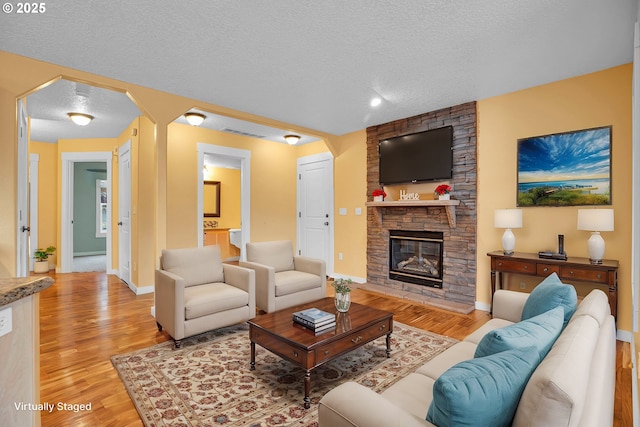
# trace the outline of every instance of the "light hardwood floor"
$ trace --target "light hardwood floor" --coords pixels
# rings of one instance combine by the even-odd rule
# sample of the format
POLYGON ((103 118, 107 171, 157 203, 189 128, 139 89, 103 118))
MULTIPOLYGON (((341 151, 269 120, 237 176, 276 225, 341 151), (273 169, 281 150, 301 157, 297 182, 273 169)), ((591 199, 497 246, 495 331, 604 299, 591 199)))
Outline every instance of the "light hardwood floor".
MULTIPOLYGON (((158 331, 150 310, 153 303, 153 294, 136 296, 117 277, 101 273, 51 274, 56 284, 40 293, 40 330, 41 401, 55 405, 59 402, 70 404, 91 404, 91 410, 75 412, 55 410, 51 413, 42 412, 42 426, 75 426, 112 427, 143 426, 139 416, 110 361, 111 356, 151 346, 169 339, 167 335, 158 331)), ((463 338, 491 318, 487 312, 475 311, 468 315, 457 314, 416 303, 361 290, 353 290, 353 301, 393 312, 396 321, 459 339, 463 338)), ((630 349, 627 343, 618 342, 618 352, 614 423, 615 427, 632 426, 630 349)))

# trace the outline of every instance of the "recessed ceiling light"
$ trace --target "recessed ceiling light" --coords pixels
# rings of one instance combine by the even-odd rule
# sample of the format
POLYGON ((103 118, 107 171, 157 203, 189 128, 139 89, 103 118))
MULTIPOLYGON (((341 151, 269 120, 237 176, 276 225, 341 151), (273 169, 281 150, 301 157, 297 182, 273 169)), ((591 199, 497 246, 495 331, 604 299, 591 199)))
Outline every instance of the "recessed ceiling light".
POLYGON ((370 101, 370 105, 371 107, 375 107, 379 106, 382 102, 382 99, 379 97, 375 97, 370 101))

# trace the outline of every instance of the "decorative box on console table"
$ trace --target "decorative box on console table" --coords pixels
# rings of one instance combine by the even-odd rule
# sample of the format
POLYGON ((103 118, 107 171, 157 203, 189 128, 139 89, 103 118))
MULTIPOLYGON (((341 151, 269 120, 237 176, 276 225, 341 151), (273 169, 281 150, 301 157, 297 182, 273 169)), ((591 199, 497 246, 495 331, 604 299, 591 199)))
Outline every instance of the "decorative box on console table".
POLYGON ((564 283, 572 284, 573 281, 585 282, 594 285, 607 293, 612 315, 617 319, 617 282, 618 260, 603 260, 601 264, 592 264, 588 258, 574 257, 568 257, 566 261, 553 259, 540 258, 538 254, 517 252, 512 255, 504 255, 504 251, 494 251, 486 254, 491 258, 491 289, 492 297, 496 289, 496 277, 498 289, 502 288, 503 280, 503 273, 512 273, 545 277, 555 272, 564 283))

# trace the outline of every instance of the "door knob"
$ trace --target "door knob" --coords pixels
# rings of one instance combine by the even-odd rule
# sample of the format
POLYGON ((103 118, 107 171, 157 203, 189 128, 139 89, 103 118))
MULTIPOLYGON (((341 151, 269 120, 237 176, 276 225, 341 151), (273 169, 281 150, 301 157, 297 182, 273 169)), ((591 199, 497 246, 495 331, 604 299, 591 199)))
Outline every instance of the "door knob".
POLYGON ((21 229, 22 232, 30 232, 30 227, 26 226, 22 226, 21 229))
POLYGON ((324 222, 324 225, 327 226, 329 225, 329 222, 324 222))
POLYGON ((118 222, 117 224, 118 226, 122 226, 124 224, 122 222, 118 222))

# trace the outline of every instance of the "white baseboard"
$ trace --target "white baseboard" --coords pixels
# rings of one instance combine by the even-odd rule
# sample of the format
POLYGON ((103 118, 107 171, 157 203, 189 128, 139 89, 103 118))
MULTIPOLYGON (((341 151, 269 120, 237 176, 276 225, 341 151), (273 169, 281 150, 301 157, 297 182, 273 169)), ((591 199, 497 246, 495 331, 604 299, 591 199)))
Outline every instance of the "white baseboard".
POLYGON ((633 334, 629 331, 621 330, 622 329, 617 329, 616 339, 624 342, 628 342, 631 343, 633 338, 633 334))
POLYGON ((486 303, 481 303, 483 302, 476 301, 475 304, 475 309, 484 311, 489 312, 491 311, 491 305, 486 303))
POLYGON ((640 413, 638 389, 638 377, 637 360, 635 348, 635 341, 634 336, 635 335, 631 334, 631 340, 630 344, 631 348, 632 374, 632 396, 633 406, 632 410, 633 416, 633 426, 638 427, 640 424, 640 413))

